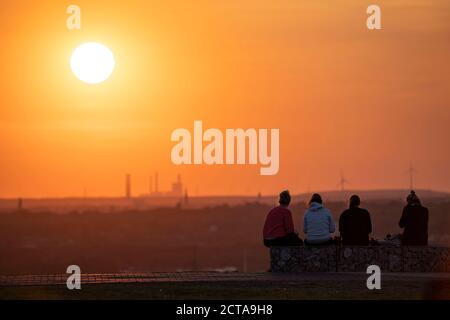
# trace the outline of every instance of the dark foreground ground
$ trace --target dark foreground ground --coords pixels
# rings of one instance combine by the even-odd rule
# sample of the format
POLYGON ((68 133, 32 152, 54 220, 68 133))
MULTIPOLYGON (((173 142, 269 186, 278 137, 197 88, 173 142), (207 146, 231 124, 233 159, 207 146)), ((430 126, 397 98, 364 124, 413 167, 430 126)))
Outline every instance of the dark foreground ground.
POLYGON ((3 284, 0 288, 0 299, 284 299, 435 299, 450 299, 450 274, 386 274, 382 276, 382 290, 367 290, 366 283, 367 275, 360 273, 325 273, 279 274, 262 273, 258 274, 239 274, 235 273, 221 275, 197 273, 193 275, 167 274, 155 276, 148 273, 147 277, 132 275, 124 275, 109 277, 91 277, 88 283, 82 283, 82 290, 68 290, 65 285, 60 282, 46 278, 42 278, 38 285, 3 284))

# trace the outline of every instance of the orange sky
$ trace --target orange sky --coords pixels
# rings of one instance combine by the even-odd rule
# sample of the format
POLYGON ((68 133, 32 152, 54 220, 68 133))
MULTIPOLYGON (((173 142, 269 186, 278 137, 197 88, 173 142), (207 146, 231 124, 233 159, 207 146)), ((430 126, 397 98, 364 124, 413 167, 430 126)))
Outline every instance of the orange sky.
POLYGON ((287 188, 294 192, 335 189, 341 168, 354 189, 403 188, 408 186, 407 169, 410 159, 418 170, 416 187, 450 191, 450 152, 448 140, 450 133, 450 1, 376 1, 382 8, 382 31, 369 31, 366 27, 366 7, 374 1, 240 1, 234 0, 212 1, 30 1, 17 0, 0 2, 0 197, 81 196, 85 187, 89 195, 123 195, 125 172, 133 175, 133 194, 146 193, 148 176, 156 170, 160 173, 161 189, 166 189, 180 172, 192 195, 197 188, 201 194, 269 194, 287 188), (170 158, 172 130, 184 127, 192 130, 193 120, 202 120, 205 128, 280 128, 280 170, 277 176, 259 176, 259 166, 174 166, 170 158), (84 84, 75 78, 70 69, 69 58, 76 46, 87 41, 102 42, 111 48, 117 60, 117 66, 110 80, 95 86, 84 84), (82 31, 66 30, 66 7, 73 2, 82 8, 82 31))

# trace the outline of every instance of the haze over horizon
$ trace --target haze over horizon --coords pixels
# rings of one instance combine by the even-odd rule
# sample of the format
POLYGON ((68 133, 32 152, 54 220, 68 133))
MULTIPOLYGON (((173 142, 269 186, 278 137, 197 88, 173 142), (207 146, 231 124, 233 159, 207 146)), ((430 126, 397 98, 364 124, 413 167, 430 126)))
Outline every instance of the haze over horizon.
MULTIPOLYGON (((330 198, 330 195, 333 199, 336 197, 342 198, 346 201, 350 194, 358 194, 363 197, 368 195, 372 198, 374 196, 381 196, 381 199, 397 198, 402 199, 406 197, 409 192, 409 188, 404 188, 368 189, 354 189, 350 188, 343 191, 338 189, 328 189, 303 191, 292 193, 292 197, 303 196, 308 197, 314 193, 318 193, 330 198)), ((56 196, 38 197, 40 196, 24 197, 19 195, 14 197, 0 197, 0 200, 8 200, 17 201, 17 199, 27 200, 74 199, 109 199, 107 198, 116 199, 126 198, 125 194, 117 195, 107 195, 109 194, 93 195, 86 194, 84 195, 68 195, 56 196)), ((272 197, 276 200, 278 196, 278 191, 277 193, 269 194, 250 193, 246 194, 219 194, 188 194, 188 199, 197 198, 222 198, 234 197, 239 198, 256 198, 260 196, 263 198, 268 198, 272 197)), ((450 196, 450 192, 441 190, 414 188, 414 189, 421 198, 433 197, 450 196)), ((160 198, 171 198, 176 199, 185 197, 180 197, 172 195, 168 195, 163 192, 159 195, 151 195, 151 198, 157 199, 160 198)), ((140 193, 138 194, 132 194, 131 199, 135 199, 143 197, 149 197, 149 193, 140 193)))

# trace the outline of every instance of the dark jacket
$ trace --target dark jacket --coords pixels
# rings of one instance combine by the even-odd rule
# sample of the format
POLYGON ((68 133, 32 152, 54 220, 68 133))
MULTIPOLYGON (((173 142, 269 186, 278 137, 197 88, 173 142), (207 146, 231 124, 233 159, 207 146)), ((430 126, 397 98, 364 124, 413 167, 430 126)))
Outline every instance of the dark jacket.
POLYGON ((369 235, 372 231, 372 225, 370 215, 368 211, 364 209, 358 207, 354 207, 346 210, 341 214, 339 221, 339 229, 342 240, 343 245, 348 245, 365 246, 369 245, 369 235))
POLYGON ((403 210, 402 216, 399 222, 399 226, 404 229, 402 240, 402 245, 409 246, 426 246, 428 243, 428 220, 429 216, 428 209, 419 204, 414 204, 405 206, 403 210))

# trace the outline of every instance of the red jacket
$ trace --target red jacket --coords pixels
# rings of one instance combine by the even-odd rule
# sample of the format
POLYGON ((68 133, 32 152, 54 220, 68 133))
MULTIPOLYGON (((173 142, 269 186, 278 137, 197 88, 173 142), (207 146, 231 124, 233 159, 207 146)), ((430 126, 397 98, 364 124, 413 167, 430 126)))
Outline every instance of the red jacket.
POLYGON ((271 210, 267 215, 263 231, 263 235, 264 239, 272 239, 286 236, 288 234, 294 232, 294 228, 291 211, 287 207, 278 206, 271 210))

